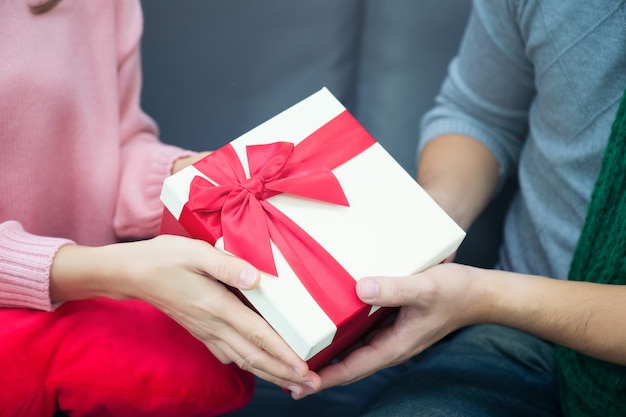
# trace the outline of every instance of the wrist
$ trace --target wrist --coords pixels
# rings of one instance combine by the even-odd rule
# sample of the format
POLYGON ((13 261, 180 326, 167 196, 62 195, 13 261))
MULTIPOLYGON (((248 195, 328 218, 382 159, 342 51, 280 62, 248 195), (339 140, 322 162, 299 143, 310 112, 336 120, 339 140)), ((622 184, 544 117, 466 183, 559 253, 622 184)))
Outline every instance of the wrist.
POLYGON ((508 291, 508 282, 505 277, 498 276, 502 271, 498 271, 473 267, 468 267, 468 271, 471 284, 469 292, 470 300, 468 307, 471 324, 494 323, 502 324, 501 319, 503 314, 503 310, 510 301, 506 295, 508 291))
POLYGON ((127 299, 129 295, 121 274, 116 273, 117 264, 116 259, 112 252, 116 245, 97 247, 92 247, 73 245, 67 245, 59 249, 53 261, 50 274, 50 296, 52 301, 56 302, 103 297, 118 299, 127 299))
POLYGON ((476 282, 480 288, 478 292, 480 301, 478 316, 481 323, 492 323, 526 330, 526 324, 530 321, 535 321, 539 312, 536 307, 540 304, 539 294, 531 295, 534 281, 534 277, 505 271, 473 268, 473 272, 477 275, 476 282))

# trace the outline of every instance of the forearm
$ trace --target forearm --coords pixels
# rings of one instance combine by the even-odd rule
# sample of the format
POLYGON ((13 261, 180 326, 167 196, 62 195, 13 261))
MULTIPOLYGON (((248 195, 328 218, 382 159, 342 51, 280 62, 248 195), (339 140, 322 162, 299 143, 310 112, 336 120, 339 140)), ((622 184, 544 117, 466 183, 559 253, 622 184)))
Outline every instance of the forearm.
POLYGON ((455 134, 451 134, 435 138, 426 145, 421 153, 418 166, 417 179, 420 184, 463 229, 467 230, 492 197, 498 182, 498 163, 493 155, 486 146, 471 137, 455 134))
POLYGON ((563 345, 587 355, 603 360, 626 365, 626 326, 623 321, 626 316, 626 287, 622 286, 569 281, 498 271, 488 271, 472 268, 473 277, 482 289, 480 298, 490 300, 482 303, 484 316, 478 321, 496 323, 520 329, 557 344, 563 345))

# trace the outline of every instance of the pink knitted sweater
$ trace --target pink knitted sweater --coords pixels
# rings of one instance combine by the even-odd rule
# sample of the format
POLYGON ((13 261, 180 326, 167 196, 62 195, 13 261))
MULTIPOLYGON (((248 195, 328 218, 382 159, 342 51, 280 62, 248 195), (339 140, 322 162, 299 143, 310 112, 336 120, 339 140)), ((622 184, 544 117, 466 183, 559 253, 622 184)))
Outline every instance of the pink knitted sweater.
POLYGON ((49 13, 35 16, 28 11, 28 0, 0 1, 0 216, 0 307, 18 307, 48 310, 52 308, 49 296, 49 272, 55 252, 64 244, 103 245, 122 239, 150 237, 158 231, 161 206, 158 197, 163 179, 169 174, 173 161, 189 152, 158 142, 157 126, 139 107, 141 83, 139 45, 143 22, 139 0, 65 0, 49 13))

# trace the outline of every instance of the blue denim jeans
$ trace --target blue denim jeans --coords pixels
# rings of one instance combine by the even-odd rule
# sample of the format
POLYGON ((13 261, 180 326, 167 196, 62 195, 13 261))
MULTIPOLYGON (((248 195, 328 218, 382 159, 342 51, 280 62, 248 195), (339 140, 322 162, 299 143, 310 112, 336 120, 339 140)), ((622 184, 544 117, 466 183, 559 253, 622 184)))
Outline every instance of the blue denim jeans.
POLYGON ((390 383, 392 379, 404 365, 398 367, 385 369, 367 378, 347 386, 340 386, 329 389, 297 401, 293 400, 290 395, 275 385, 257 378, 257 384, 255 393, 250 403, 243 409, 225 415, 231 417, 356 417, 366 401, 390 383))
POLYGON ((410 369, 397 376, 390 385, 369 402, 361 416, 391 416, 468 417, 507 416, 557 417, 561 415, 555 369, 553 346, 549 343, 520 331, 498 325, 479 325, 464 329, 442 341, 410 361, 410 369))
POLYGON ((409 416, 484 417, 488 416, 507 417, 525 416, 540 417, 561 417, 554 367, 553 348, 551 344, 520 331, 497 325, 476 325, 454 333, 411 360, 399 366, 381 371, 370 377, 348 386, 333 388, 299 401, 294 401, 279 389, 265 382, 260 382, 252 402, 242 410, 228 415, 237 417, 252 416, 342 417, 409 416))

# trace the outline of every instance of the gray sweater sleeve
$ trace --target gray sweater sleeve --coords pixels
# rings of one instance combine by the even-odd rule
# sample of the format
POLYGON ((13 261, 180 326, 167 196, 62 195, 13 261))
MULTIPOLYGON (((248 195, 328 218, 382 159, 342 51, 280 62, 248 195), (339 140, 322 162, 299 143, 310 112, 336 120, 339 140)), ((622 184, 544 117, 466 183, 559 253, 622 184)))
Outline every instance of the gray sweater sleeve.
POLYGON ((518 23, 516 7, 507 1, 476 0, 457 56, 451 62, 447 76, 436 99, 436 106, 422 118, 421 135, 418 153, 432 138, 449 133, 457 133, 470 136, 486 145, 495 156, 499 164, 501 182, 509 175, 518 158, 528 127, 528 114, 530 105, 535 93, 533 68, 526 55, 518 23))

